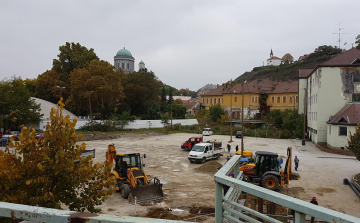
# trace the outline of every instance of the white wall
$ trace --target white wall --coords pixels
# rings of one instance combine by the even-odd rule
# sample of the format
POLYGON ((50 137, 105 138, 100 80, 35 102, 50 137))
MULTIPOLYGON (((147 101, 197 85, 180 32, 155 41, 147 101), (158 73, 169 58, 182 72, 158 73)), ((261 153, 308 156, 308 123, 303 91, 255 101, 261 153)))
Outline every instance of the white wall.
MULTIPOLYGON (((163 128, 164 126, 165 125, 161 124, 161 120, 135 120, 134 122, 130 122, 129 124, 124 127, 124 129, 134 129, 153 128, 163 128)), ((173 119, 172 122, 173 125, 177 124, 181 124, 183 126, 194 125, 198 125, 198 123, 197 119, 173 119)), ((35 129, 45 131, 47 122, 50 122, 50 120, 46 121, 41 121, 38 126, 35 123, 35 129)), ((90 121, 86 120, 78 120, 76 124, 75 129, 78 129, 83 126, 90 121)), ((94 120, 94 122, 100 123, 103 121, 99 120, 94 120)), ((119 126, 115 126, 119 128, 121 127, 119 126)))
POLYGON ((272 60, 267 60, 267 65, 279 66, 281 63, 281 59, 270 59, 272 60))
POLYGON ((339 125, 333 125, 327 124, 328 131, 327 132, 327 144, 333 147, 344 147, 348 145, 348 142, 347 142, 349 135, 350 137, 350 131, 353 135, 354 134, 356 126, 346 126, 347 128, 347 136, 339 136, 339 125))

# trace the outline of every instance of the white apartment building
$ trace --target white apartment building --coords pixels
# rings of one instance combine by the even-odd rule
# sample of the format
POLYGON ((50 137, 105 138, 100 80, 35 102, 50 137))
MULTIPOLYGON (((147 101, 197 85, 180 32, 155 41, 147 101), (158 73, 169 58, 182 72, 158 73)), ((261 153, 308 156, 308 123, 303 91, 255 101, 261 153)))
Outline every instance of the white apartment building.
POLYGON ((349 103, 356 101, 360 101, 360 50, 353 48, 336 56, 320 64, 314 69, 301 69, 299 72, 299 100, 304 102, 299 104, 299 113, 307 113, 307 133, 313 143, 325 142, 334 147, 345 147, 349 131, 344 129, 342 123, 330 118, 334 116, 349 103), (327 131, 331 129, 331 134, 327 131))

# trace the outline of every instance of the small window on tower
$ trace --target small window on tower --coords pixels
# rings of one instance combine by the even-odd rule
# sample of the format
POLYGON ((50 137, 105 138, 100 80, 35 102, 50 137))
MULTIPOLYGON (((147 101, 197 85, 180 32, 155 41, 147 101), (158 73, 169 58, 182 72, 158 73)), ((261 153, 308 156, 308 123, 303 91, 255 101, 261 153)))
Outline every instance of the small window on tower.
POLYGON ((130 69, 129 64, 128 62, 127 67, 127 69, 130 69))
POLYGON ((122 64, 122 69, 126 68, 125 67, 125 64, 123 62, 122 64))

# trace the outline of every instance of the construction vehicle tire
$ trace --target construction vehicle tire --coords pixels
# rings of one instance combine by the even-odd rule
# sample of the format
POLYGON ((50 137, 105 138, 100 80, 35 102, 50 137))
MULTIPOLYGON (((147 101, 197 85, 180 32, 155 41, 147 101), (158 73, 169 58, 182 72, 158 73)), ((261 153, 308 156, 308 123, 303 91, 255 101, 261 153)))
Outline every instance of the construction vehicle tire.
POLYGON ((201 158, 201 162, 203 165, 206 161, 206 158, 204 156, 202 160, 201 158))
POLYGON ((123 184, 120 189, 121 191, 122 197, 126 199, 128 198, 130 192, 130 188, 128 184, 123 184))
POLYGON ((264 176, 262 180, 261 181, 261 186, 267 189, 273 190, 274 191, 279 189, 279 182, 278 178, 274 175, 269 174, 269 175, 264 176))

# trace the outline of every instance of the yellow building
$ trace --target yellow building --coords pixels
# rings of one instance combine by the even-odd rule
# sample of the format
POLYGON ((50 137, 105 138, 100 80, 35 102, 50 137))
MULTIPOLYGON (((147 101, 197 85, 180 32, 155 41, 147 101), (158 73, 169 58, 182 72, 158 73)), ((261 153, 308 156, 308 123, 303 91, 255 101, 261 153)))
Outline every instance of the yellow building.
POLYGON ((205 94, 201 95, 201 100, 202 106, 208 107, 213 105, 220 104, 229 115, 229 117, 231 113, 233 118, 241 118, 241 108, 244 107, 244 119, 252 119, 257 113, 260 113, 259 109, 261 100, 266 100, 266 104, 272 109, 298 109, 298 81, 275 82, 268 79, 263 80, 255 80, 251 82, 242 84, 220 86, 217 88, 205 94))

